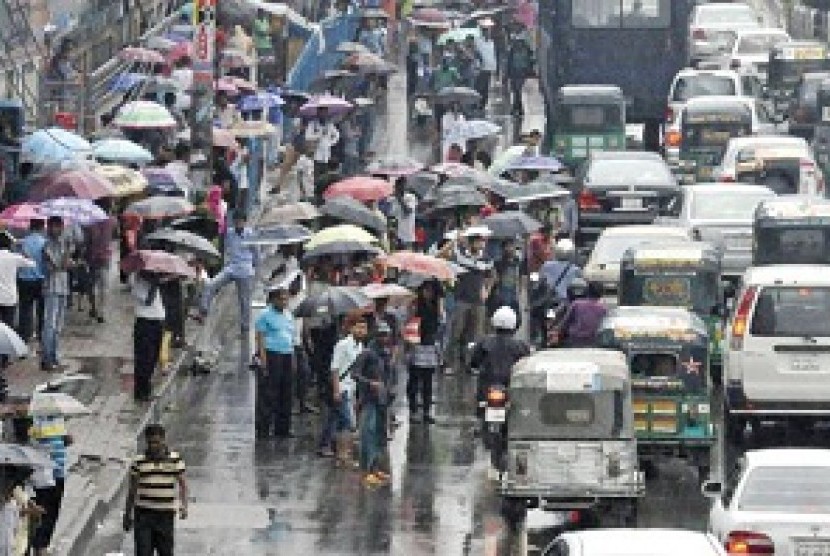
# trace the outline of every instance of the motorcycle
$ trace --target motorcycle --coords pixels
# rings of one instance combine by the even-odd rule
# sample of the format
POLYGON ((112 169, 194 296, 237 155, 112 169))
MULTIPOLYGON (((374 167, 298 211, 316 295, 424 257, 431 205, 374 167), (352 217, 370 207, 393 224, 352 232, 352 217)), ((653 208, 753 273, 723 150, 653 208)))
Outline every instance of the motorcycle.
POLYGON ((500 384, 488 386, 484 399, 480 402, 483 408, 483 420, 482 435, 485 448, 490 452, 491 462, 494 468, 501 472, 505 470, 506 431, 506 422, 508 403, 507 388, 500 384))

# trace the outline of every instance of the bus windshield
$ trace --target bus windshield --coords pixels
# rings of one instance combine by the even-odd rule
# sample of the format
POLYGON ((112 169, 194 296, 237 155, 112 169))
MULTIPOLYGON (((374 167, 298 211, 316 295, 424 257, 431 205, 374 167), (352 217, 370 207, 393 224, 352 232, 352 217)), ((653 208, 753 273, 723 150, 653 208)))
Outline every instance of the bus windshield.
POLYGON ((572 25, 576 28, 629 28, 633 29, 646 28, 668 28, 671 21, 671 0, 573 0, 571 5, 572 15, 572 25))
POLYGON ((830 223, 824 224, 797 226, 771 226, 757 225, 755 234, 756 238, 754 247, 753 260, 756 265, 775 264, 830 264, 830 223))

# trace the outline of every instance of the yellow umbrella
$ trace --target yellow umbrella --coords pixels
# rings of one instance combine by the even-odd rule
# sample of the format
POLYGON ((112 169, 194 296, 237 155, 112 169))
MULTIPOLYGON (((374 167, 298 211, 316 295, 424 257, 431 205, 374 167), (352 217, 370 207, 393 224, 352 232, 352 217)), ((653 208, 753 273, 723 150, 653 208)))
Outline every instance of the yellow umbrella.
POLYGON ((148 183, 147 179, 139 172, 119 165, 100 165, 93 168, 94 172, 112 183, 115 188, 117 196, 122 197, 142 193, 147 189, 148 183))
POLYGON ((250 138, 267 136, 275 132, 276 128, 271 124, 267 122, 254 120, 256 121, 245 121, 229 129, 228 131, 238 138, 250 138))
POLYGON ((330 227, 322 230, 313 235, 305 245, 305 250, 310 250, 321 245, 341 241, 371 244, 379 242, 377 238, 369 232, 357 226, 347 224, 330 227))

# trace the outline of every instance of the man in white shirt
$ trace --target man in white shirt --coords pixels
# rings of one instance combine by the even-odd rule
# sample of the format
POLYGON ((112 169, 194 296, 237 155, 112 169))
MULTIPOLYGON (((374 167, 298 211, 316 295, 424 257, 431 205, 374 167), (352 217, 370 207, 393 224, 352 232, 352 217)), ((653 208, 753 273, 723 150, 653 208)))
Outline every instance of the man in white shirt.
POLYGON ((462 155, 466 150, 467 137, 466 132, 466 119, 458 103, 454 103, 443 115, 441 121, 442 147, 442 161, 447 161, 450 148, 454 145, 458 145, 461 149, 462 155))
MULTIPOLYGON (((17 271, 22 268, 35 268, 35 262, 21 255, 11 252, 12 240, 4 231, 0 236, 0 321, 13 328, 14 316, 18 302, 17 271)), ((0 354, 0 370, 7 365, 7 357, 0 354)))
POLYGON ((481 96, 481 106, 482 110, 486 109, 488 103, 491 78, 493 74, 497 71, 497 59, 495 42, 492 36, 492 27, 493 21, 486 19, 480 23, 481 30, 481 34, 477 39, 475 45, 481 60, 481 67, 476 80, 476 90, 481 96))
POLYGON ((336 444, 336 453, 338 465, 351 468, 357 467, 351 455, 352 433, 355 424, 353 403, 355 390, 355 383, 349 369, 363 349, 368 331, 367 323, 363 316, 346 317, 343 327, 349 334, 338 341, 333 350, 331 362, 331 398, 328 412, 324 421, 318 453, 322 457, 331 457, 335 454, 331 450, 333 439, 336 444))
POLYGON ((389 213, 390 218, 393 218, 395 222, 395 238, 397 241, 396 249, 412 249, 416 241, 415 229, 416 227, 416 210, 418 203, 417 198, 412 193, 405 191, 405 177, 399 177, 395 183, 395 193, 391 200, 391 207, 389 213))
POLYGON ((328 109, 324 107, 320 107, 317 114, 317 118, 309 122, 306 128, 305 140, 314 146, 314 172, 315 176, 320 176, 325 172, 330 160, 332 147, 340 140, 340 134, 337 128, 329 118, 328 113, 328 109))
POLYGON ((151 395, 151 379, 158 361, 163 334, 165 312, 159 288, 160 282, 171 280, 152 273, 137 273, 132 280, 132 294, 135 302, 134 341, 134 399, 138 402, 149 402, 151 395))

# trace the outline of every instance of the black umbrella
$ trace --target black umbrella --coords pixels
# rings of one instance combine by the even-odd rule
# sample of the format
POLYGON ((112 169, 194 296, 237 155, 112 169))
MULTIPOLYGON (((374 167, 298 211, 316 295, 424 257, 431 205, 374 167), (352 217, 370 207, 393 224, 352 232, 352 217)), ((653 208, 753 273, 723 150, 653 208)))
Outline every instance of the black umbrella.
POLYGON ((373 245, 361 242, 345 240, 326 243, 320 245, 306 252, 303 257, 303 261, 306 261, 325 256, 350 255, 364 254, 373 255, 379 255, 383 254, 383 250, 373 245))
POLYGON ((468 186, 462 185, 445 185, 438 189, 435 196, 436 198, 435 209, 451 209, 459 207, 480 207, 486 205, 486 200, 483 194, 476 190, 468 186))
POLYGON ((219 227, 217 222, 212 216, 200 214, 198 214, 175 219, 169 225, 169 227, 178 230, 185 230, 206 238, 211 239, 218 237, 219 227))
POLYGON ((149 241, 156 241, 169 243, 184 250, 198 255, 202 255, 216 258, 220 258, 220 253, 212 243, 204 237, 189 231, 166 228, 149 234, 146 238, 149 241))
POLYGON ((434 101, 439 104, 450 104, 454 103, 469 104, 478 102, 481 98, 478 92, 468 87, 444 87, 434 95, 434 101))
POLYGON ((358 288, 345 286, 333 286, 322 292, 310 295, 297 305, 293 315, 299 317, 336 316, 346 314, 353 311, 368 308, 373 301, 358 288))
POLYGON ((501 239, 509 239, 527 235, 535 232, 541 228, 542 224, 535 219, 520 211, 507 211, 494 214, 484 219, 482 223, 494 233, 491 237, 501 239))
POLYGON ((293 224, 283 224, 271 225, 256 229, 253 234, 244 240, 243 243, 253 245, 285 245, 302 243, 308 240, 311 236, 311 231, 303 225, 293 224))
POLYGON ((354 224, 382 233, 387 232, 387 223, 383 218, 358 201, 352 198, 343 196, 328 199, 324 205, 320 209, 323 214, 354 224))
POLYGON ((405 189, 415 194, 420 198, 423 198, 437 186, 439 181, 439 177, 433 173, 425 171, 421 171, 405 177, 405 189))

